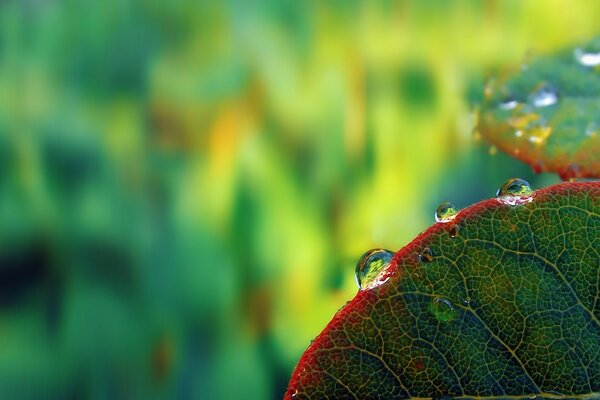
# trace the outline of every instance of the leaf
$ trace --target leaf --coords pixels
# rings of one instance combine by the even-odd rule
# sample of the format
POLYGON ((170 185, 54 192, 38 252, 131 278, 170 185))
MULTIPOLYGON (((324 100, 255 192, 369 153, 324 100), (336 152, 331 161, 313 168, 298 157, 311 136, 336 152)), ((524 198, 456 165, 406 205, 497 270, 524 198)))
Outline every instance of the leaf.
POLYGON ((487 84, 484 91, 485 99, 480 109, 478 131, 490 142, 505 152, 529 164, 536 173, 548 171, 557 173, 565 180, 580 177, 600 177, 600 81, 600 37, 586 46, 567 50, 555 55, 535 58, 523 65, 516 73, 500 75, 487 84))
POLYGON ((291 378, 286 399, 446 398, 527 398, 536 394, 537 398, 600 398, 600 182, 561 183, 533 193, 532 197, 509 197, 486 200, 463 210, 451 221, 437 223, 396 253, 380 278, 381 285, 361 291, 335 317, 304 353, 291 378))

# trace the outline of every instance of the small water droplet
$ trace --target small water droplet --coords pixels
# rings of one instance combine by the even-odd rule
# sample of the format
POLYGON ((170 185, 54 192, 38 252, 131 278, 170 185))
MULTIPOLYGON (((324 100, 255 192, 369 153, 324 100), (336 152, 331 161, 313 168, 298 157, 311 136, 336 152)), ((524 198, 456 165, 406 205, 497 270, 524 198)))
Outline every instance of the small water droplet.
POLYGON ((493 145, 491 146, 490 146, 488 150, 488 154, 491 156, 493 156, 497 154, 497 147, 493 145))
POLYGON ((534 393, 530 393, 528 396, 529 399, 536 399, 537 395, 534 393))
POLYGON ((580 167, 576 164, 569 164, 567 167, 560 171, 559 170, 559 175, 562 180, 564 181, 568 181, 572 182, 576 180, 580 175, 580 167))
POLYGON ((436 297, 431 304, 431 310, 434 316, 438 321, 443 322, 448 322, 452 320, 456 317, 456 311, 451 301, 445 298, 441 297, 436 297))
POLYGON ((539 107, 544 107, 553 105, 557 103, 558 99, 558 91, 552 86, 546 83, 543 83, 531 94, 530 99, 534 106, 539 107))
POLYGON ((574 51, 574 56, 577 61, 582 65, 588 67, 592 67, 600 65, 600 52, 592 52, 586 51, 580 48, 576 48, 574 51))
POLYGON ((509 205, 518 205, 532 202, 534 193, 529 184, 529 183, 524 180, 517 178, 512 178, 505 182, 498 190, 496 196, 501 203, 509 205))
POLYGON ((585 131, 586 136, 596 136, 599 129, 599 127, 597 123, 593 121, 589 123, 588 124, 585 131))
POLYGON ((393 257, 394 253, 384 249, 372 249, 363 254, 356 265, 355 275, 356 281, 360 290, 375 288, 383 283, 388 279, 382 279, 382 273, 389 264, 393 257))
POLYGON ((511 110, 517 107, 519 103, 516 99, 512 98, 508 98, 501 102, 499 106, 502 109, 507 110, 511 110))
POLYGON ((463 304, 466 306, 470 305, 471 300, 472 299, 468 296, 463 299, 463 304))
POLYGON ((418 255, 418 257, 419 261, 427 263, 432 261, 433 259, 433 253, 431 249, 427 247, 428 248, 423 249, 422 253, 418 255))
POLYGON ((516 130, 514 134, 516 138, 517 137, 521 137, 523 135, 523 131, 521 130, 516 130))
POLYGON ((449 202, 444 202, 437 207, 435 214, 435 221, 438 222, 445 223, 450 221, 454 219, 458 213, 455 206, 449 202))
POLYGON ((459 226, 457 225, 453 225, 448 232, 449 232, 450 237, 455 238, 459 236, 460 230, 459 226))
POLYGON ((298 389, 295 389, 293 393, 291 394, 291 398, 295 398, 298 394, 298 389))

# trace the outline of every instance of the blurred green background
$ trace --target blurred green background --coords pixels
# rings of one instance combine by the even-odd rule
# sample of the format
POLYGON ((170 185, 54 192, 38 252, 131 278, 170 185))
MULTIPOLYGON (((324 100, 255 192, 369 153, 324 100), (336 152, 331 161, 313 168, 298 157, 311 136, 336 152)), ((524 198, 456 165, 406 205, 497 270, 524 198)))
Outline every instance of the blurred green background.
POLYGON ((551 174, 533 175, 529 168, 476 140, 474 104, 481 95, 481 82, 502 65, 518 65, 529 51, 544 52, 587 39, 599 31, 600 2, 559 0, 517 1, 428 1, 376 2, 336 1, 210 2, 6 0, 0 2, 0 398, 80 398, 279 399, 302 352, 336 312, 356 291, 353 273, 356 260, 370 247, 399 249, 432 223, 435 206, 446 199, 461 207, 491 196, 505 179, 518 175, 539 188, 559 180, 551 174))

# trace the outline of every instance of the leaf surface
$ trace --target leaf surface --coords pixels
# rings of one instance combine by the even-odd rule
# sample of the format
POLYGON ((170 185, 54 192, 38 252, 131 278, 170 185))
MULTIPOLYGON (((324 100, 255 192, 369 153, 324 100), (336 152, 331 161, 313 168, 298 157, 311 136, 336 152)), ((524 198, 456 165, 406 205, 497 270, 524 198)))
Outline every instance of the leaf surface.
POLYGON ((286 399, 465 398, 497 399, 502 398, 600 398, 600 182, 561 183, 535 192, 531 203, 509 205, 492 198, 462 210, 451 222, 435 224, 394 255, 379 286, 360 291, 335 317, 304 353, 291 378, 286 399), (426 252, 432 257, 418 257, 426 252))
POLYGON ((557 172, 564 180, 580 177, 600 177, 600 91, 600 38, 584 46, 566 50, 554 55, 534 58, 522 65, 516 72, 502 74, 490 80, 484 90, 485 99, 479 113, 478 131, 490 142, 503 151, 529 164, 535 172, 557 172))

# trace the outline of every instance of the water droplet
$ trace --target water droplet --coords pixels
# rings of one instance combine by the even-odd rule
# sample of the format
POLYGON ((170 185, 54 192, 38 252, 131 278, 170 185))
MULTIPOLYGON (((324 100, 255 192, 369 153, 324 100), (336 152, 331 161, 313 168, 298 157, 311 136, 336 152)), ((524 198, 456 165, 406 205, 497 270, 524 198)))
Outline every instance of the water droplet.
POLYGON ((532 143, 538 145, 544 144, 552 132, 552 127, 545 125, 538 125, 531 128, 528 132, 529 136, 528 140, 532 143))
POLYGON ((574 56, 577 61, 582 65, 588 67, 592 67, 600 65, 600 52, 589 52, 584 50, 580 48, 576 48, 574 51, 574 56))
POLYGON ((429 248, 425 248, 422 253, 418 255, 418 257, 419 261, 427 263, 432 261, 433 259, 433 253, 431 249, 429 248))
POLYGON ((599 128, 598 124, 597 123, 592 121, 593 122, 588 123, 588 124, 585 131, 586 136, 596 136, 598 132, 599 128))
POLYGON ((493 145, 489 147, 488 152, 490 156, 493 156, 497 154, 497 147, 493 145))
POLYGON ((543 161, 539 160, 538 160, 532 165, 532 169, 534 173, 539 174, 545 171, 545 166, 543 161))
POLYGON ((544 107, 554 105, 558 100, 558 91, 552 86, 548 84, 544 83, 531 94, 530 99, 534 106, 539 107, 544 107))
POLYGON ((440 297, 436 297, 431 304, 431 310, 434 316, 438 321, 443 322, 448 322, 454 319, 457 313, 451 301, 445 298, 440 297))
POLYGON ((496 196, 501 203, 509 205, 518 205, 532 202, 534 193, 529 184, 529 183, 524 180, 517 178, 511 178, 498 189, 496 196))
POLYGON ((449 232, 450 237, 455 238, 459 236, 460 230, 459 226, 457 225, 453 225, 448 232, 449 232))
POLYGON ((516 130, 514 134, 516 138, 517 137, 521 137, 523 135, 523 131, 521 130, 516 130))
POLYGON ((537 395, 534 393, 530 393, 528 396, 529 399, 536 399, 537 395))
POLYGON ((466 306, 470 305, 471 300, 472 299, 468 296, 463 299, 463 304, 466 306))
POLYGON ((512 98, 508 98, 500 103, 499 107, 502 109, 507 110, 511 110, 517 107, 519 103, 518 102, 516 99, 512 98))
POLYGON ((559 170, 559 175, 562 180, 564 181, 568 181, 572 182, 576 180, 580 175, 580 169, 578 165, 576 164, 569 164, 567 167, 560 171, 559 170))
POLYGON ((298 389, 295 389, 293 393, 291 394, 291 398, 295 398, 298 394, 298 389))
POLYGON ((382 249, 372 249, 362 255, 357 264, 355 272, 355 277, 360 291, 361 290, 377 287, 383 283, 388 279, 382 277, 382 273, 389 264, 393 257, 394 253, 390 251, 382 249))
POLYGON ((449 202, 444 202, 437 207, 435 214, 435 221, 438 222, 445 223, 450 221, 454 219, 458 213, 455 206, 449 202))

